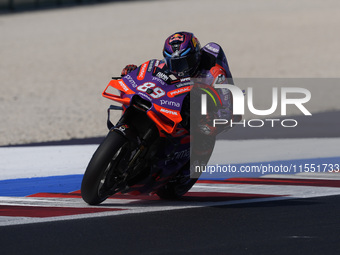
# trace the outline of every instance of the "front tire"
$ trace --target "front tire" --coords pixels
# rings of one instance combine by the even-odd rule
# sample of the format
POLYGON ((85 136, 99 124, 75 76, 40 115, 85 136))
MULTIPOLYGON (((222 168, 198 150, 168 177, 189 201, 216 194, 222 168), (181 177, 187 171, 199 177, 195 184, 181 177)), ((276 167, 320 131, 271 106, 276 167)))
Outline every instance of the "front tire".
POLYGON ((121 151, 122 147, 128 142, 126 138, 122 135, 117 133, 114 131, 110 131, 106 138, 100 145, 92 157, 88 165, 82 180, 81 189, 81 193, 83 200, 87 203, 91 205, 95 205, 99 204, 105 200, 111 195, 105 193, 101 191, 103 184, 103 178, 104 182, 108 171, 111 171, 113 161, 121 151))

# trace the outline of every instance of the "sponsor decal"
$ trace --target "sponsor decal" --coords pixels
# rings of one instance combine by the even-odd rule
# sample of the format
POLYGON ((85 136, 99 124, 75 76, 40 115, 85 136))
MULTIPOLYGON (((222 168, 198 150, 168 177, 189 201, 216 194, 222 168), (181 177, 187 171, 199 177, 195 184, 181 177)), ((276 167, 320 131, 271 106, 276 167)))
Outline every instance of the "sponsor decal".
POLYGON ((189 77, 185 78, 180 79, 180 82, 188 82, 192 79, 189 77))
POLYGON ((162 112, 167 114, 176 115, 177 117, 178 113, 177 111, 168 110, 170 109, 161 108, 160 111, 161 112, 162 112))
POLYGON ((118 82, 121 86, 122 89, 126 92, 130 91, 129 90, 129 89, 126 85, 122 80, 119 80, 118 82))
POLYGON ((169 78, 170 77, 165 74, 161 72, 158 72, 156 75, 157 77, 165 81, 168 81, 169 78))
POLYGON ((169 43, 176 42, 184 42, 184 40, 185 36, 181 34, 177 34, 179 33, 175 34, 169 39, 169 43))
POLYGON ((174 81, 177 80, 176 75, 175 77, 172 73, 170 76, 169 74, 170 79, 174 81))
POLYGON ((124 78, 126 78, 130 84, 131 84, 133 88, 136 88, 137 86, 136 82, 134 81, 132 77, 128 74, 128 75, 124 76, 124 78))
POLYGON ((166 100, 160 100, 161 105, 166 105, 176 107, 180 107, 180 103, 172 101, 166 100))
POLYGON ((194 85, 194 82, 193 81, 189 81, 191 82, 179 83, 175 84, 176 89, 177 88, 181 88, 182 87, 194 85))
POLYGON ((143 80, 145 77, 146 72, 149 64, 149 62, 145 62, 147 63, 142 64, 140 68, 139 73, 137 77, 138 80, 143 80))
POLYGON ((152 77, 152 81, 155 81, 159 83, 164 86, 165 85, 167 84, 161 79, 157 77, 152 77))
POLYGON ((191 90, 191 86, 186 86, 188 87, 184 87, 171 91, 170 90, 167 94, 169 98, 170 96, 170 98, 174 97, 183 93, 186 93, 190 91, 191 90))
POLYGON ((189 77, 185 78, 183 78, 174 82, 175 83, 175 87, 178 88, 179 88, 187 86, 194 85, 194 82, 190 80, 192 79, 189 77))
POLYGON ((155 60, 151 60, 148 67, 147 72, 152 72, 154 65, 155 60))
POLYGON ((214 47, 209 44, 208 44, 205 46, 204 47, 211 51, 215 53, 218 53, 219 51, 219 49, 214 47))
POLYGON ((209 44, 208 43, 205 47, 209 50, 215 53, 218 53, 219 51, 219 49, 215 48, 209 44))
POLYGON ((145 94, 141 92, 138 92, 137 94, 144 98, 149 99, 147 100, 152 101, 152 98, 145 94))

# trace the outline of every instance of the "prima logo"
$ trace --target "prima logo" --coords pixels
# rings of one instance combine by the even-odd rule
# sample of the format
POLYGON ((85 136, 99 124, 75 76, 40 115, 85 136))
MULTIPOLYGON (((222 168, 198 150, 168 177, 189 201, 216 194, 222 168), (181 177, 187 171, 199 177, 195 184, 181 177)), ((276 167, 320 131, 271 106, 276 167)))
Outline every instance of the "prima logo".
POLYGON ((166 100, 160 100, 161 105, 166 105, 176 107, 180 107, 180 103, 172 101, 166 100))
POLYGON ((125 76, 123 77, 126 78, 132 86, 134 88, 138 87, 137 86, 136 82, 134 81, 132 77, 128 74, 125 76))

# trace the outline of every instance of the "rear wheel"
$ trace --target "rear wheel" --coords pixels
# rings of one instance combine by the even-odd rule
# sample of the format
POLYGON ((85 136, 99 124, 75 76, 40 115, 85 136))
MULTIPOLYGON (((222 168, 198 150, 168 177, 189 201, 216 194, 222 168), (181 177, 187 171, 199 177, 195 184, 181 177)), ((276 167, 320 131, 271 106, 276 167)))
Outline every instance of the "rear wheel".
POLYGON ((160 198, 165 199, 178 199, 190 190, 195 183, 196 183, 197 179, 189 179, 183 183, 180 180, 175 182, 176 181, 167 183, 165 186, 164 186, 160 188, 157 192, 157 194, 160 198))
POLYGON ((123 164, 128 152, 128 147, 127 149, 128 142, 126 138, 119 134, 111 130, 105 139, 97 149, 88 165, 82 180, 81 189, 81 194, 84 201, 91 205, 95 205, 103 202, 106 198, 115 193, 114 186, 119 184, 119 180, 116 176, 119 166, 123 164))
POLYGON ((199 178, 190 178, 190 175, 187 174, 190 173, 189 166, 190 168, 190 161, 184 165, 182 169, 177 176, 176 176, 164 186, 160 188, 157 192, 157 194, 160 198, 165 199, 177 199, 179 198, 189 191, 199 178), (183 173, 188 172, 185 174, 183 173))

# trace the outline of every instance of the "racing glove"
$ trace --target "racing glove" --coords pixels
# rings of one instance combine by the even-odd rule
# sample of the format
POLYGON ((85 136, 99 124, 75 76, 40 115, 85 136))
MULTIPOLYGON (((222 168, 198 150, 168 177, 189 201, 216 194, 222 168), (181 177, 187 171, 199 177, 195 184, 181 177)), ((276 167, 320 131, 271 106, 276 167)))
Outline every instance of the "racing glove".
POLYGON ((137 66, 133 64, 128 64, 130 65, 126 65, 126 67, 122 70, 121 74, 121 78, 122 77, 128 74, 137 68, 137 66))
POLYGON ((218 131, 216 127, 213 127, 213 119, 216 118, 215 114, 213 113, 208 113, 208 114, 201 117, 198 125, 199 131, 199 133, 208 136, 216 136, 218 131))
POLYGON ((212 84, 219 84, 224 83, 224 82, 226 79, 226 74, 225 70, 219 65, 217 64, 211 68, 210 71, 211 75, 213 76, 214 80, 212 84))

